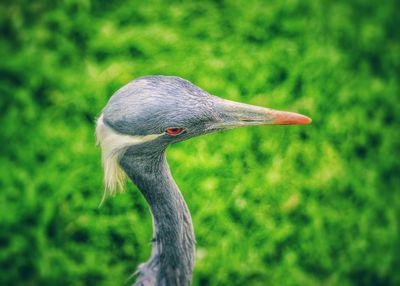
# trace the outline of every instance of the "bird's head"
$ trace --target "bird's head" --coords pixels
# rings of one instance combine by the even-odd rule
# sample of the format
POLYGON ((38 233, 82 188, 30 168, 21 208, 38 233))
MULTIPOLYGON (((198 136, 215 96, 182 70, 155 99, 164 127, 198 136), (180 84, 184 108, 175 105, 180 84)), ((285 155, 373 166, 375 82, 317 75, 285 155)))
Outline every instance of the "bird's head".
POLYGON ((149 76, 137 79, 124 86, 112 96, 98 120, 96 129, 97 139, 102 148, 103 163, 105 171, 105 179, 106 187, 113 192, 119 184, 122 188, 123 173, 119 168, 118 163, 122 156, 129 150, 129 154, 146 155, 164 151, 169 144, 212 132, 238 127, 253 125, 291 124, 307 124, 311 122, 310 118, 299 114, 281 111, 230 101, 211 95, 188 81, 178 77, 168 76, 149 76))

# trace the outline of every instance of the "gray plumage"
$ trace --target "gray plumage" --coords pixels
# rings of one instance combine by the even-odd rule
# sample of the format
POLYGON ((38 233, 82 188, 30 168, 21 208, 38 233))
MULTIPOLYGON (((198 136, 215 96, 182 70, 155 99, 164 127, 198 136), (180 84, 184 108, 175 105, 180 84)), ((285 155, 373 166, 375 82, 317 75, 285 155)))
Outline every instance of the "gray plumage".
MULTIPOLYGON (((150 259, 138 267, 138 277, 135 285, 146 285, 168 286, 173 285, 186 286, 191 284, 195 253, 195 240, 191 217, 186 204, 171 174, 166 158, 165 151, 168 145, 197 136, 220 130, 249 125, 288 124, 306 124, 310 122, 309 118, 298 114, 274 110, 230 101, 211 95, 188 81, 178 77, 166 76, 148 76, 134 80, 116 92, 111 98, 103 111, 97 133, 98 139, 104 151, 108 144, 113 146, 103 162, 113 155, 124 172, 140 190, 149 205, 153 217, 154 233, 152 253, 150 259), (178 128, 179 134, 169 134, 170 128, 178 128)), ((106 174, 114 174, 111 167, 105 168, 106 174)))

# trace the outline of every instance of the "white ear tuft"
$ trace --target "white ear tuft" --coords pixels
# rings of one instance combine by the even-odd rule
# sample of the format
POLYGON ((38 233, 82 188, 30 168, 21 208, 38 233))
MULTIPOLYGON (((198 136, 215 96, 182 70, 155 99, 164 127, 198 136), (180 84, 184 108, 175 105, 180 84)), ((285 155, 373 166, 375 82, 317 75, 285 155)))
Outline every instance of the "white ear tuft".
POLYGON ((102 152, 102 163, 104 170, 104 176, 105 192, 103 198, 103 200, 106 195, 106 193, 115 194, 118 189, 121 193, 124 189, 125 174, 119 165, 119 161, 124 152, 129 145, 129 137, 131 136, 120 134, 118 133, 108 126, 103 122, 103 114, 97 119, 96 128, 96 134, 97 144, 101 146, 102 152))
POLYGON ((96 126, 96 134, 97 144, 102 148, 102 163, 104 171, 104 179, 105 189, 102 201, 103 201, 108 193, 114 195, 118 190, 122 192, 124 191, 125 173, 120 166, 119 162, 124 153, 129 146, 146 142, 153 140, 163 135, 165 133, 157 134, 153 134, 142 136, 135 136, 119 133, 104 123, 103 114, 97 119, 96 126))

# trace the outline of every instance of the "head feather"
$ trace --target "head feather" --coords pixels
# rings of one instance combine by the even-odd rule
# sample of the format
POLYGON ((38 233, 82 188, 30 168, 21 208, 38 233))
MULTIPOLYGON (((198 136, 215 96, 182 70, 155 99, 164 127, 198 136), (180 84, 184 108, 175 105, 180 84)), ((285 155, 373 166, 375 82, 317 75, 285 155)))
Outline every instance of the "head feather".
POLYGON ((105 123, 103 119, 103 113, 96 121, 96 134, 97 144, 100 145, 102 152, 102 163, 104 171, 104 181, 105 189, 102 201, 103 201, 107 194, 114 195, 117 191, 124 192, 125 179, 126 175, 119 163, 121 158, 128 147, 134 145, 153 140, 164 134, 152 134, 144 136, 135 136, 119 133, 105 123))
POLYGON ((129 145, 129 136, 120 134, 115 131, 104 123, 103 118, 103 114, 97 119, 96 128, 96 134, 97 144, 100 145, 102 153, 102 164, 104 171, 104 178, 105 192, 103 198, 103 200, 107 193, 109 193, 112 195, 116 193, 118 189, 121 193, 124 189, 125 174, 119 164, 119 161, 124 151, 129 145))

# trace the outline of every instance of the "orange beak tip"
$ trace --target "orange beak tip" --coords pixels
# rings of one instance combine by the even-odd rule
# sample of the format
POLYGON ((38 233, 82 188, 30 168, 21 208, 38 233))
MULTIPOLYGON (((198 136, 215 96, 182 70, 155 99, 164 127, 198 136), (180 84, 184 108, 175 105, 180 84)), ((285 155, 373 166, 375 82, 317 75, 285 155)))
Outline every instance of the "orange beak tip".
POLYGON ((284 112, 284 113, 278 115, 273 123, 273 124, 286 125, 303 125, 310 124, 312 121, 312 119, 306 116, 300 114, 288 112, 284 112))
POLYGON ((312 123, 312 119, 311 118, 306 116, 301 116, 304 117, 300 120, 299 120, 297 124, 301 124, 304 125, 312 123))

